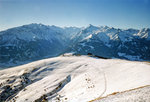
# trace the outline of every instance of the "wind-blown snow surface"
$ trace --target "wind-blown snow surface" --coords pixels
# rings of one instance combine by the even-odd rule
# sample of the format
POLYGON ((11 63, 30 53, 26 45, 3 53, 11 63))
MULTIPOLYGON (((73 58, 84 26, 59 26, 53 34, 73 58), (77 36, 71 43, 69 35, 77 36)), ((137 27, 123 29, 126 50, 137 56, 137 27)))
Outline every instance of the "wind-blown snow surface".
MULTIPOLYGON (((66 55, 68 56, 63 56, 52 58, 42 60, 34 62, 24 65, 8 69, 2 70, 0 72, 0 79, 1 87, 0 85, 1 90, 0 93, 2 97, 8 95, 6 99, 16 100, 18 102, 30 102, 42 100, 47 100, 54 102, 58 101, 73 102, 84 102, 92 100, 99 97, 105 96, 114 92, 118 92, 136 88, 141 86, 150 85, 150 64, 146 62, 127 61, 123 60, 111 59, 102 59, 85 56, 72 56, 66 55), (6 86, 9 87, 9 92, 6 87, 6 86), (9 94, 3 94, 8 93, 9 94)), ((1 96, 0 98, 2 100, 1 96)))

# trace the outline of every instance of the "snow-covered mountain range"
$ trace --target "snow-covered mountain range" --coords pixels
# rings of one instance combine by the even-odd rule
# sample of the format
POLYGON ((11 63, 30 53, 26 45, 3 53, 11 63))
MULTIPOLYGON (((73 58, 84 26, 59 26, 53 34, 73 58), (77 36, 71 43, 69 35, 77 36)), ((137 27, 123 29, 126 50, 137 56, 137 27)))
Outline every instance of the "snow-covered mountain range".
POLYGON ((0 60, 1 66, 16 64, 23 62, 36 60, 41 59, 48 57, 53 57, 68 52, 72 52, 76 54, 82 54, 86 55, 88 53, 92 53, 92 54, 108 58, 118 58, 132 60, 142 60, 149 61, 150 59, 150 29, 148 28, 144 28, 140 30, 132 29, 125 29, 127 30, 112 28, 114 27, 102 26, 94 26, 90 24, 88 27, 79 28, 75 27, 65 27, 63 28, 52 25, 53 26, 49 26, 41 24, 28 24, 30 25, 25 25, 18 27, 13 28, 3 31, 0 32, 0 60))
POLYGON ((41 24, 28 24, 30 25, 25 25, 18 27, 10 29, 0 32, 0 63, 12 63, 14 64, 19 62, 30 61, 41 59, 47 57, 52 57, 57 56, 62 53, 68 48, 68 43, 69 45, 72 34, 77 33, 81 30, 80 29, 75 27, 70 27, 62 28, 54 26, 48 26, 41 24))
POLYGON ((90 25, 86 28, 81 30, 81 31, 76 37, 77 41, 76 41, 77 43, 73 45, 72 50, 73 48, 73 52, 79 53, 82 54, 93 53, 93 54, 108 58, 120 58, 132 60, 150 60, 150 44, 149 46, 150 40, 150 29, 147 29, 145 28, 141 30, 129 29, 125 30, 112 28, 106 26, 102 26, 98 27, 91 25, 90 25))

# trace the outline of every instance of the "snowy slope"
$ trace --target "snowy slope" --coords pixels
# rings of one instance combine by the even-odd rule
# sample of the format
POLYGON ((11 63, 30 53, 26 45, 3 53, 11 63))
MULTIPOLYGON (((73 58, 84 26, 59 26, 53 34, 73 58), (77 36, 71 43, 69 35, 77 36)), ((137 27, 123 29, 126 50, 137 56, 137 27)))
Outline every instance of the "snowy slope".
POLYGON ((109 95, 105 97, 98 99, 96 99, 90 102, 150 102, 150 86, 144 86, 142 87, 136 88, 134 89, 121 92, 116 92, 109 95))
POLYGON ((146 38, 144 39, 150 40, 150 29, 148 28, 143 28, 143 29, 139 31, 136 35, 137 36, 141 38, 146 38))
POLYGON ((136 88, 141 86, 150 85, 150 64, 147 62, 134 62, 122 60, 110 59, 101 59, 92 57, 84 56, 73 56, 68 55, 52 58, 46 59, 34 62, 24 65, 8 69, 2 70, 0 72, 0 89, 1 89, 0 93, 0 97, 1 101, 6 99, 16 100, 16 102, 26 102, 48 100, 51 102, 61 101, 70 102, 84 102, 92 100, 98 97, 105 96, 114 92, 118 92, 136 88))

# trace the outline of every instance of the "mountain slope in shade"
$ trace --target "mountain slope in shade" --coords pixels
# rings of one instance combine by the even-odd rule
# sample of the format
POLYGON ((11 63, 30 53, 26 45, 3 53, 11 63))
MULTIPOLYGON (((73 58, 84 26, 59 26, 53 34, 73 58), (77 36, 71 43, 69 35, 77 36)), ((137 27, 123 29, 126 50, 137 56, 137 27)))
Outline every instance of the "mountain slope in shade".
MULTIPOLYGON (((0 72, 0 101, 7 100, 14 100, 17 102, 28 102, 49 100, 51 102, 61 101, 70 102, 86 102, 94 99, 99 97, 103 97, 115 92, 120 92, 136 88, 147 85, 150 85, 150 64, 145 62, 127 61, 123 60, 109 59, 100 59, 92 57, 84 56, 70 56, 66 55, 68 56, 63 56, 52 58, 41 60, 24 65, 8 69, 2 70, 0 72)), ((133 96, 137 93, 132 93, 133 96)), ((123 97, 124 99, 127 97, 123 97)), ((118 98, 120 97, 115 97, 118 98)))
POLYGON ((75 41, 77 38, 77 43, 71 46, 72 53, 73 52, 74 52, 78 54, 85 54, 92 53, 92 54, 108 58, 118 58, 132 60, 150 60, 150 44, 149 46, 150 41, 149 36, 150 38, 150 30, 148 29, 137 30, 133 29, 129 29, 125 30, 107 27, 108 26, 102 27, 97 27, 90 25, 90 26, 84 29, 76 36, 75 41))
POLYGON ((48 26, 40 24, 29 24, 31 25, 26 25, 10 29, 0 32, 0 63, 14 63, 14 64, 18 62, 31 61, 44 58, 45 57, 52 57, 57 56, 63 52, 65 51, 65 50, 68 46, 70 39, 71 36, 79 31, 79 28, 71 27, 73 28, 62 28, 54 26, 48 26))
POLYGON ((1 67, 5 67, 17 65, 45 58, 58 56, 67 52, 73 52, 76 54, 82 54, 86 55, 89 53, 91 53, 95 55, 104 57, 109 58, 115 58, 132 60, 145 61, 150 61, 150 30, 149 28, 145 28, 140 30, 132 29, 125 29, 127 30, 112 28, 114 27, 102 26, 94 26, 90 24, 89 26, 83 28, 71 27, 65 27, 63 28, 52 25, 53 26, 48 26, 41 24, 28 24, 30 25, 25 25, 3 31, 0 32, 0 65, 1 67))

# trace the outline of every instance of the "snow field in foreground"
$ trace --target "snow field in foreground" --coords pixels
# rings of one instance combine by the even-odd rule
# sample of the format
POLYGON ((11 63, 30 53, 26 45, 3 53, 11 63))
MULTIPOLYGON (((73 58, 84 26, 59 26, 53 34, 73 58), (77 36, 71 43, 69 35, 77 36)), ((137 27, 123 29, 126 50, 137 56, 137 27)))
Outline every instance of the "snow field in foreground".
POLYGON ((101 59, 84 56, 75 56, 65 57, 59 56, 61 57, 58 57, 47 59, 42 60, 34 62, 24 65, 8 69, 2 70, 0 72, 0 83, 4 83, 4 85, 8 84, 12 86, 18 85, 19 81, 19 76, 23 75, 24 73, 28 73, 27 79, 28 78, 31 82, 24 87, 18 92, 17 92, 15 97, 12 98, 18 102, 29 102, 37 100, 41 100, 45 99, 50 101, 51 102, 59 101, 72 102, 84 102, 92 100, 98 97, 103 97, 114 92, 119 92, 127 90, 136 88, 141 86, 150 85, 150 64, 145 62, 141 62, 129 61, 113 59, 101 59), (13 77, 15 81, 11 83, 5 83, 7 79, 13 79, 13 77))

